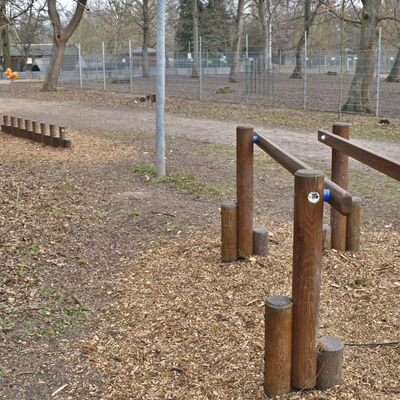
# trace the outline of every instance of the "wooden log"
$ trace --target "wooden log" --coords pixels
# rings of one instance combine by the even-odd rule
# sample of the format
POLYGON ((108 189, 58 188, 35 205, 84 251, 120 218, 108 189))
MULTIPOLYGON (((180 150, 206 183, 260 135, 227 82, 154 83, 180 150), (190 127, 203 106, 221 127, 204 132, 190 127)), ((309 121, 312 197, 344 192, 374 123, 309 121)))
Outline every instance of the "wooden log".
POLYGON ((26 138, 32 140, 33 140, 32 124, 31 120, 27 119, 25 119, 25 124, 26 138))
POLYGON ((253 231, 253 254, 255 255, 259 255, 264 256, 268 254, 268 232, 267 228, 263 227, 256 227, 253 231))
MULTIPOLYGON (((331 177, 332 181, 347 191, 349 180, 349 165, 348 156, 332 148, 332 156, 331 177)), ((331 209, 331 215, 332 245, 333 248, 339 251, 346 251, 346 224, 347 222, 346 217, 339 212, 332 208, 331 209)), ((338 123, 333 124, 332 133, 346 139, 349 139, 350 130, 350 126, 349 124, 337 122, 338 123)))
POLYGON ((254 206, 253 199, 253 135, 254 131, 252 127, 237 127, 236 135, 237 141, 237 212, 238 234, 238 247, 239 257, 245 257, 251 254, 253 250, 253 208, 254 206))
POLYGON ((361 209, 361 199, 358 197, 352 197, 352 212, 347 218, 347 225, 346 246, 346 250, 351 251, 359 251, 360 245, 361 209))
POLYGON ((265 305, 265 347, 264 370, 264 391, 267 396, 272 396, 284 394, 290 392, 291 388, 291 369, 292 347, 292 317, 293 305, 291 299, 286 296, 271 296, 267 298, 265 305))
POLYGON ((49 139, 48 141, 49 136, 47 134, 47 124, 45 123, 40 123, 40 130, 41 134, 42 144, 47 145, 48 145, 49 139))
POLYGON ((72 147, 72 143, 71 139, 67 138, 62 140, 61 141, 61 147, 68 149, 71 149, 72 147))
POLYGON ((292 285, 293 319, 292 374, 292 386, 298 389, 308 389, 315 387, 317 370, 317 336, 319 320, 319 310, 321 275, 323 204, 323 187, 324 177, 321 171, 309 169, 296 171, 295 179, 294 224, 293 253, 293 278, 292 285))
POLYGON ((331 228, 329 224, 323 224, 323 245, 322 247, 324 251, 328 251, 331 250, 331 228))
POLYGON ((17 118, 15 116, 11 116, 11 127, 10 132, 13 136, 17 136, 17 118))
POLYGON ((3 115, 3 121, 2 130, 4 133, 8 133, 9 126, 10 124, 10 120, 8 115, 3 115))
POLYGON ((19 117, 18 119, 17 117, 17 123, 18 129, 17 134, 19 137, 26 138, 25 132, 25 128, 24 119, 19 117))
POLYGON ((64 140, 65 138, 65 127, 61 126, 59 128, 59 136, 61 140, 64 140))
POLYGON ((55 125, 54 124, 50 124, 49 127, 50 139, 49 141, 51 146, 55 147, 59 147, 57 146, 56 145, 56 140, 57 130, 55 125))
POLYGON ((40 143, 41 143, 42 139, 41 140, 41 135, 40 131, 39 122, 37 121, 32 121, 32 126, 33 134, 32 136, 34 141, 40 143))
POLYGON ((324 336, 319 339, 318 349, 317 376, 316 389, 321 390, 325 390, 340 384, 342 377, 342 367, 343 361, 344 345, 338 338, 331 336, 324 336))
POLYGON ((224 262, 232 262, 238 260, 237 237, 237 206, 236 202, 229 200, 225 200, 221 206, 221 260, 224 262))

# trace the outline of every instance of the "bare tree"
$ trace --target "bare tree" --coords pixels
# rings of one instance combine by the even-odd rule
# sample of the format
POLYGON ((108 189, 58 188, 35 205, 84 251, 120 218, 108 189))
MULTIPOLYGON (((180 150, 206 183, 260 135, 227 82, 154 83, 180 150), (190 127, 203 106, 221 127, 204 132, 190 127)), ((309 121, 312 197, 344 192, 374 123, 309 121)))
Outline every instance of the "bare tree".
POLYGON ((243 25, 243 14, 244 10, 245 0, 238 0, 237 9, 236 15, 234 19, 235 25, 233 38, 232 43, 232 61, 229 78, 229 82, 237 82, 238 69, 240 53, 240 44, 242 35, 243 25))
POLYGON ((87 0, 77 0, 74 13, 66 26, 63 26, 57 7, 57 0, 47 0, 48 10, 49 17, 53 28, 53 45, 51 61, 43 87, 43 91, 56 91, 58 80, 67 42, 81 21, 84 11, 86 8, 87 0))
POLYGON ((7 16, 6 11, 6 0, 0 0, 0 31, 1 29, 0 35, 2 47, 3 65, 4 69, 11 67, 10 47, 10 43, 9 30, 10 22, 7 16))
POLYGON ((191 77, 194 78, 198 78, 199 76, 198 63, 199 65, 199 26, 198 9, 198 5, 197 0, 192 0, 192 12, 193 34, 193 55, 192 70, 191 77))

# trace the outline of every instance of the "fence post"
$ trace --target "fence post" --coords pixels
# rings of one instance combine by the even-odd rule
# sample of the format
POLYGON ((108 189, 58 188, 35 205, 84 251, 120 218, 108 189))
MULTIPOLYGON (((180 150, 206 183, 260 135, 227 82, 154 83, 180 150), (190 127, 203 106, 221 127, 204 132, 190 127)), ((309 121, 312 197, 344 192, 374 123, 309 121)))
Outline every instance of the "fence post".
POLYGON ((132 61, 132 47, 131 40, 129 40, 129 72, 130 88, 130 92, 134 91, 133 90, 133 78, 132 61))
POLYGON ((199 78, 199 97, 201 101, 203 98, 202 78, 202 39, 200 35, 199 38, 199 78))
POLYGON ((252 254, 253 246, 253 153, 254 149, 253 140, 254 129, 251 127, 237 127, 236 135, 237 143, 237 203, 238 208, 237 212, 238 236, 238 253, 239 257, 244 257, 252 254))
POLYGON ((295 174, 294 226, 293 251, 293 283, 292 289, 293 311, 293 336, 292 359, 292 386, 298 389, 305 389, 312 388, 316 385, 317 363, 317 348, 320 292, 321 277, 322 239, 323 205, 323 190, 324 176, 321 171, 310 169, 300 169, 295 174))
POLYGON ((303 101, 304 109, 307 110, 307 32, 305 32, 304 35, 304 57, 303 66, 304 64, 303 70, 304 68, 303 75, 304 88, 303 101))
POLYGON ((102 57, 103 81, 103 90, 106 90, 106 72, 105 55, 105 45, 103 41, 102 44, 102 57))
POLYGON ((379 31, 378 40, 377 61, 377 66, 376 71, 377 69, 376 78, 376 116, 380 115, 379 114, 380 91, 380 83, 381 63, 381 43, 382 29, 380 26, 379 31))
POLYGON ((81 51, 81 47, 79 43, 78 46, 78 57, 79 73, 79 77, 80 87, 82 90, 83 86, 82 71, 82 62, 81 51))
MULTIPOLYGON (((344 189, 348 190, 349 175, 349 166, 348 156, 336 150, 332 149, 332 156, 331 175, 332 181, 336 183, 344 189)), ((331 212, 330 219, 332 234, 332 248, 341 251, 346 251, 346 224, 347 218, 331 206, 331 212)), ((349 124, 337 122, 333 124, 332 133, 349 140, 350 127, 349 124)))
POLYGON ((360 247, 360 237, 361 215, 361 199, 358 197, 352 197, 352 209, 351 214, 347 218, 346 246, 346 250, 353 251, 358 251, 360 247))
POLYGON ((264 369, 264 391, 267 396, 273 396, 283 394, 290 392, 291 386, 291 368, 292 346, 292 317, 293 305, 291 299, 286 296, 271 296, 267 298, 265 305, 265 346, 264 369))
POLYGON ((223 262, 232 262, 238 260, 237 239, 237 206, 235 201, 227 200, 222 203, 221 208, 221 258, 223 262))

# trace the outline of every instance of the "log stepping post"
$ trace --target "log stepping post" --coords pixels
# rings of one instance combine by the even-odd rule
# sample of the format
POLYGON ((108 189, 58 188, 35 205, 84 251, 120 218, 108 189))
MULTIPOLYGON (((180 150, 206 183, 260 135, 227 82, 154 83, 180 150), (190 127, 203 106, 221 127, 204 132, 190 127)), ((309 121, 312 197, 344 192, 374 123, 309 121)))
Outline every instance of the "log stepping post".
POLYGON ((37 121, 32 121, 32 127, 33 133, 32 138, 33 136, 33 141, 40 143, 41 143, 41 135, 40 131, 39 122, 37 121))
POLYGON ((268 254, 268 232, 267 228, 263 227, 256 227, 253 231, 253 254, 255 255, 259 255, 264 256, 268 254))
POLYGON ((49 141, 51 146, 55 147, 59 147, 56 144, 56 140, 57 131, 56 126, 54 124, 50 124, 49 127, 50 139, 49 141))
POLYGON ((65 127, 61 126, 59 127, 60 145, 60 146, 64 148, 71 148, 72 146, 71 140, 67 138, 66 139, 65 132, 65 127))
POLYGON ((352 210, 351 214, 347 218, 347 222, 346 245, 346 250, 351 251, 359 251, 360 245, 360 238, 361 216, 361 199, 358 197, 352 197, 352 210))
POLYGON ((292 290, 293 312, 292 357, 292 386, 298 389, 309 389, 315 387, 317 372, 317 347, 321 277, 323 206, 323 190, 324 176, 321 171, 310 169, 300 169, 295 174, 294 228, 293 249, 293 277, 292 290))
POLYGON ((3 115, 3 120, 2 131, 5 133, 9 133, 8 131, 10 123, 9 116, 7 115, 3 115))
POLYGON ((17 120, 15 116, 11 116, 11 128, 10 132, 13 136, 17 136, 17 120))
POLYGON ((33 140, 32 124, 31 120, 27 119, 25 119, 25 126, 26 138, 32 140, 33 140))
MULTIPOLYGON (((336 150, 332 149, 332 163, 331 167, 332 181, 334 182, 347 191, 349 182, 349 163, 348 156, 336 150)), ((331 216, 330 221, 332 232, 332 248, 341 251, 346 251, 346 217, 332 207, 331 209, 331 216)), ((337 122, 338 123, 333 124, 332 133, 349 140, 350 130, 350 126, 349 124, 337 122)))
POLYGON ((229 200, 225 200, 221 206, 221 258, 222 262, 232 262, 237 261, 238 257, 237 238, 237 207, 236 202, 229 200))
POLYGON ((19 137, 26 138, 25 132, 25 128, 24 119, 22 118, 17 118, 18 134, 19 137))
POLYGON ((328 251, 331 250, 331 226, 328 224, 323 224, 323 249, 324 251, 328 251))
POLYGON ((47 145, 48 143, 47 136, 47 127, 46 123, 40 123, 40 129, 41 137, 42 141, 41 141, 43 145, 47 145))
POLYGON ((251 127, 237 127, 236 135, 237 145, 237 213, 238 235, 238 249, 239 257, 243 258, 252 254, 253 248, 253 160, 253 139, 254 129, 251 127))
POLYGON ((342 365, 343 361, 344 345, 338 338, 331 336, 324 336, 319 339, 318 350, 318 367, 316 389, 321 390, 325 390, 340 384, 342 377, 342 365))
POLYGON ((290 392, 291 388, 291 369, 292 347, 292 317, 293 305, 291 299, 286 296, 271 296, 267 298, 265 305, 265 348, 264 371, 264 391, 267 396, 272 396, 284 394, 290 392))

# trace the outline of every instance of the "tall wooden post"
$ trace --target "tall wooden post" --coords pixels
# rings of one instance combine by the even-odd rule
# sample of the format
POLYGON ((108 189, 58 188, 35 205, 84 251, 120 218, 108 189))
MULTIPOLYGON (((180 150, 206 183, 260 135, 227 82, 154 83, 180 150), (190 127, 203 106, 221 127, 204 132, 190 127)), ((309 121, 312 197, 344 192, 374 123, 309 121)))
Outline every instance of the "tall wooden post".
POLYGON ((324 177, 321 171, 309 169, 302 169, 295 173, 294 229, 293 258, 293 281, 292 285, 293 317, 292 378, 292 385, 298 389, 305 389, 312 388, 316 385, 317 362, 317 347, 321 274, 323 209, 323 187, 324 177))
MULTIPOLYGON (((348 156, 336 150, 332 149, 332 165, 331 167, 332 181, 336 183, 344 189, 348 190, 349 178, 349 165, 348 156)), ((346 251, 346 217, 331 207, 331 220, 330 220, 332 232, 332 248, 341 251, 346 251)), ((349 139, 350 130, 350 126, 349 124, 337 122, 338 123, 333 124, 332 132, 342 138, 349 139)))
POLYGON ((288 393, 291 389, 291 368, 292 346, 292 302, 290 298, 286 296, 271 296, 267 298, 265 305, 265 347, 264 380, 264 391, 266 395, 273 396, 288 393))
POLYGON ((236 135, 237 141, 237 202, 238 208, 237 212, 238 226, 238 247, 239 257, 244 257, 252 254, 253 246, 253 165, 253 137, 254 131, 252 127, 237 127, 236 135))
POLYGON ((236 202, 229 200, 227 200, 222 203, 221 208, 221 258, 223 262, 232 262, 238 260, 237 239, 237 209, 236 202))
POLYGON ((361 199, 358 197, 352 197, 352 210, 351 214, 347 218, 347 227, 346 246, 346 250, 353 251, 358 251, 360 247, 360 237, 361 215, 361 199))

